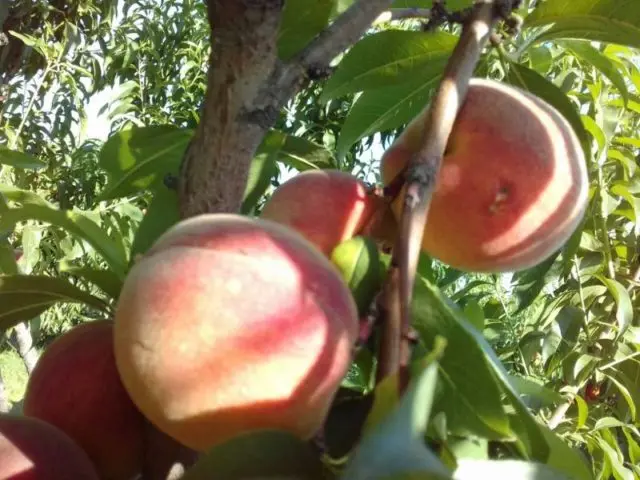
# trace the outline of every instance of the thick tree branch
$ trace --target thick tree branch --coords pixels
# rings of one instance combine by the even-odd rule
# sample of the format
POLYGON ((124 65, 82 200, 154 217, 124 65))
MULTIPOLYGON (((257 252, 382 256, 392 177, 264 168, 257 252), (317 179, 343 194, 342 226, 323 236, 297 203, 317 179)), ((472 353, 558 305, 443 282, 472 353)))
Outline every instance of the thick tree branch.
POLYGON ((276 45, 283 0, 209 0, 208 4, 212 35, 212 48, 207 92, 201 121, 185 155, 179 180, 180 210, 183 218, 207 212, 237 212, 241 205, 250 163, 266 132, 275 124, 279 112, 306 82, 310 71, 327 68, 335 57, 359 39, 379 14, 391 5, 392 0, 358 0, 317 37, 290 62, 284 63, 277 59, 276 45))

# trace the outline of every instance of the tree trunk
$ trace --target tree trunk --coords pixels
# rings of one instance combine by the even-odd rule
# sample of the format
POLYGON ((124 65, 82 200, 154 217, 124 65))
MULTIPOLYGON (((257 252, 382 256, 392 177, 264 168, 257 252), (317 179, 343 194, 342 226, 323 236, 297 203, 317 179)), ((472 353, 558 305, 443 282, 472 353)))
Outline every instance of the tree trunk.
POLYGON ((7 413, 10 411, 10 407, 8 398, 8 394, 2 376, 2 372, 0 372, 0 413, 7 413))
POLYGON ((30 376, 39 358, 39 354, 33 347, 33 340, 28 324, 23 322, 17 325, 14 329, 11 339, 24 363, 30 376))
POLYGON ((212 28, 210 64, 206 97, 201 120, 185 155, 180 176, 180 211, 183 218, 210 212, 237 213, 240 209, 247 180, 250 163, 267 130, 277 119, 278 109, 256 110, 257 96, 271 74, 277 61, 277 50, 276 45, 283 0, 210 0, 208 7, 209 20, 212 28))

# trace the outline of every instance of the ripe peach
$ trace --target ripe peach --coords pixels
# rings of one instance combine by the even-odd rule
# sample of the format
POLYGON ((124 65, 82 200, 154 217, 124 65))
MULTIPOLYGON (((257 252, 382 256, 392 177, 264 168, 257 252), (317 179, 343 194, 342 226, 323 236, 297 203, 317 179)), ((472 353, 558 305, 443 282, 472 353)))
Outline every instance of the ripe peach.
POLYGON ((0 414, 0 480, 66 480, 70 479, 85 480, 99 480, 98 475, 86 453, 70 438, 56 427, 37 419, 25 417, 19 417, 6 414, 0 414))
POLYGON ((310 170, 299 174, 282 184, 274 193, 264 206, 261 217, 289 226, 300 233, 328 256, 338 244, 355 236, 363 229, 374 211, 376 202, 373 196, 368 194, 366 184, 348 173, 336 170, 310 170))
MULTIPOLYGON (((524 91, 491 80, 472 79, 467 96, 461 108, 451 133, 431 203, 422 245, 425 252, 461 270, 494 272, 521 270, 538 264, 562 246, 578 226, 586 210, 588 182, 585 158, 577 137, 570 125, 552 106, 524 91)), ((382 160, 382 179, 387 185, 418 149, 424 127, 425 111, 411 122, 403 133, 385 153, 382 160)), ((403 207, 399 198, 394 204, 394 211, 399 218, 403 207)))
POLYGON ((351 348, 358 335, 358 319, 354 300, 336 268, 300 234, 275 222, 229 214, 208 214, 182 221, 163 234, 127 275, 118 303, 115 318, 115 355, 123 383, 140 409, 158 428, 187 446, 202 451, 244 432, 266 428, 286 430, 303 438, 309 438, 319 429, 334 395, 349 367, 351 348))
POLYGON ((118 480, 131 478, 141 470, 143 455, 144 418, 128 395, 122 384, 115 363, 113 341, 113 321, 101 320, 82 324, 73 328, 54 341, 43 353, 28 381, 24 402, 24 415, 41 419, 61 429, 86 451, 103 479, 118 480))

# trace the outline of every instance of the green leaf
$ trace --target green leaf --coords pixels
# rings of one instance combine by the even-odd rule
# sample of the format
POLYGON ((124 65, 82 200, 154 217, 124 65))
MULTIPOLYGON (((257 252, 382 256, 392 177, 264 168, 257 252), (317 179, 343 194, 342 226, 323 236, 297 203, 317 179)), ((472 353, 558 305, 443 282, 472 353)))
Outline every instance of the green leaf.
POLYGON ((542 351, 542 359, 546 364, 553 355, 561 361, 572 348, 576 345, 580 331, 585 321, 583 310, 568 305, 561 308, 554 320, 548 333, 544 341, 542 351))
POLYGON ((334 160, 332 153, 323 146, 315 143, 303 138, 288 134, 284 132, 276 130, 271 130, 265 137, 261 146, 276 155, 277 161, 281 162, 301 172, 312 169, 329 169, 338 167, 334 160))
POLYGON ((331 255, 331 261, 338 268, 354 297, 360 315, 365 315, 381 285, 383 278, 378 247, 372 239, 358 236, 343 242, 336 246, 331 255))
POLYGON ((277 178, 279 171, 276 162, 280 148, 273 148, 269 141, 272 138, 268 135, 263 141, 251 163, 241 211, 244 214, 250 214, 271 185, 273 179, 277 178))
MULTIPOLYGON (((428 362, 411 383, 397 407, 384 420, 365 435, 351 457, 342 475, 341 480, 371 480, 389 478, 410 473, 423 475, 427 473, 434 476, 425 478, 450 478, 450 473, 434 453, 427 448, 423 439, 426 432, 438 376, 436 362, 428 362)), ((411 476, 410 478, 424 478, 411 476)))
POLYGON ((612 376, 607 376, 608 379, 613 383, 624 399, 628 406, 631 418, 631 421, 635 421, 636 417, 636 406, 633 398, 631 394, 627 388, 622 383, 617 380, 612 376))
POLYGON ((161 235, 180 220, 178 197, 177 192, 165 187, 160 187, 154 192, 153 197, 135 235, 132 247, 131 258, 134 259, 137 255, 145 253, 155 242, 161 235))
POLYGON ((393 86, 362 93, 353 104, 342 126, 336 149, 339 155, 344 154, 355 143, 361 139, 378 132, 393 129, 408 123, 421 112, 425 109, 438 84, 441 72, 439 71, 428 77, 420 76, 393 86))
POLYGON ((436 400, 434 412, 443 411, 446 415, 448 425, 452 433, 463 435, 469 433, 493 439, 502 439, 512 435, 508 417, 502 406, 502 390, 494 375, 492 360, 502 367, 484 338, 482 345, 477 342, 483 335, 465 320, 454 305, 443 297, 436 287, 423 279, 417 282, 412 306, 413 324, 425 345, 429 347, 438 335, 447 339, 447 348, 443 357, 439 364, 441 393, 436 400), (469 364, 475 366, 472 370, 468 368, 469 364))
POLYGON ((551 466, 558 471, 567 474, 572 480, 592 480, 593 476, 584 456, 581 452, 569 446, 566 441, 554 434, 551 430, 544 426, 540 425, 539 427, 549 447, 549 456, 546 462, 547 465, 551 466))
POLYGON ((536 36, 535 40, 538 42, 561 38, 594 40, 640 48, 640 3, 635 0, 549 0, 535 7, 531 15, 527 16, 524 24, 526 28, 530 27, 551 26, 536 36))
POLYGON ((68 273, 72 275, 77 276, 95 285, 108 295, 114 300, 118 299, 123 283, 123 282, 119 277, 109 270, 99 270, 88 267, 76 266, 63 261, 59 267, 61 272, 68 273))
POLYGON ((613 471, 614 478, 622 480, 635 480, 634 473, 624 466, 622 457, 616 449, 615 449, 601 437, 596 437, 596 441, 604 453, 607 460, 613 471))
POLYGON ((33 156, 22 152, 16 151, 0 145, 0 165, 4 164, 12 167, 29 170, 38 170, 46 167, 46 164, 33 156))
POLYGON ((4 274, 13 275, 17 274, 18 270, 14 248, 12 246, 6 239, 0 239, 0 272, 4 274))
POLYGON ((587 159, 591 158, 591 141, 582 123, 579 113, 571 102, 562 91, 551 82, 536 72, 520 64, 511 63, 508 74, 505 79, 508 83, 527 91, 545 101, 557 109, 559 113, 563 115, 573 128, 583 147, 587 159))
POLYGON ((280 59, 284 60, 288 60, 296 54, 312 40, 319 32, 323 30, 328 23, 329 19, 334 7, 335 0, 318 0, 311 2, 307 0, 287 0, 284 4, 281 19, 281 24, 278 36, 277 46, 280 59))
POLYGON ((4 211, 0 216, 0 231, 11 228, 17 223, 28 220, 36 220, 48 223, 61 228, 74 235, 86 241, 97 251, 120 278, 124 278, 126 267, 126 254, 123 245, 112 241, 100 227, 81 212, 77 211, 64 211, 50 208, 46 206, 30 204, 4 211))
POLYGON ((588 66, 594 67, 610 80, 613 85, 618 89, 624 100, 625 104, 627 103, 629 94, 624 76, 620 72, 616 64, 610 59, 595 48, 591 46, 589 42, 581 41, 575 41, 567 40, 560 43, 563 46, 567 48, 571 51, 588 66))
POLYGON ((21 322, 30 320, 45 311, 56 303, 83 303, 99 311, 108 312, 108 307, 105 302, 91 295, 60 278, 41 276, 15 275, 0 276, 0 331, 5 331, 21 322))
POLYGON ((192 136, 192 130, 179 128, 171 126, 154 126, 141 128, 136 127, 121 131, 111 136, 103 146, 99 158, 99 164, 109 174, 109 182, 97 198, 96 202, 124 197, 136 193, 147 190, 162 182, 166 174, 177 174, 186 148, 192 136))
POLYGON ((258 431, 238 436, 214 448, 202 456, 200 460, 184 474, 181 480, 209 480, 213 478, 218 478, 228 480, 244 480, 250 478, 270 479, 297 478, 308 480, 324 480, 323 467, 315 453, 307 443, 286 432, 270 431, 258 431))
POLYGON ((445 65, 457 42, 458 36, 443 32, 433 33, 397 30, 388 30, 366 36, 352 47, 339 64, 337 69, 328 81, 321 96, 321 101, 325 101, 345 95, 395 85, 406 80, 418 77, 426 81, 432 77, 441 75, 445 65))
POLYGON ((600 275, 595 276, 605 285, 615 300, 617 305, 616 314, 616 318, 618 325, 618 339, 622 336, 633 320, 633 306, 628 292, 620 282, 605 277, 600 275))
POLYGON ((536 480, 540 479, 551 480, 571 480, 573 477, 563 474, 543 464, 516 460, 487 460, 459 459, 458 466, 454 473, 453 480, 474 480, 478 479, 507 480, 517 479, 520 480, 536 480))
POLYGON ((52 208, 56 207, 32 191, 21 189, 11 185, 0 184, 0 192, 7 200, 24 205, 43 205, 52 208))
POLYGON ((574 396, 575 401, 578 412, 578 416, 576 425, 576 429, 580 429, 584 427, 588 418, 588 414, 589 410, 588 405, 584 399, 579 395, 574 396))
POLYGON ((529 307, 535 300, 543 289, 553 278, 557 278, 558 274, 552 267, 562 250, 558 251, 539 264, 531 268, 516 272, 512 278, 512 283, 515 285, 511 293, 517 301, 517 307, 514 313, 518 313, 529 307))
POLYGON ((513 384, 520 394, 524 396, 530 396, 540 401, 541 405, 545 406, 549 406, 560 403, 564 401, 564 397, 556 391, 546 387, 533 379, 530 379, 514 375, 509 376, 513 384))

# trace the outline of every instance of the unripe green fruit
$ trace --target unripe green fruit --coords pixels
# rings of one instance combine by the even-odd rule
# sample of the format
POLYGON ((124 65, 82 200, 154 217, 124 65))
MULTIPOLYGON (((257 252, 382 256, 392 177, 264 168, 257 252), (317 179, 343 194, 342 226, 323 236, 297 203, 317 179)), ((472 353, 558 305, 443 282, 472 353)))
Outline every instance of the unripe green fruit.
POLYGON ((341 273, 353 295, 358 307, 359 316, 365 315, 381 286, 383 278, 383 273, 380 262, 380 254, 374 241, 366 237, 358 236, 339 244, 333 251, 331 255, 331 260, 341 273))

